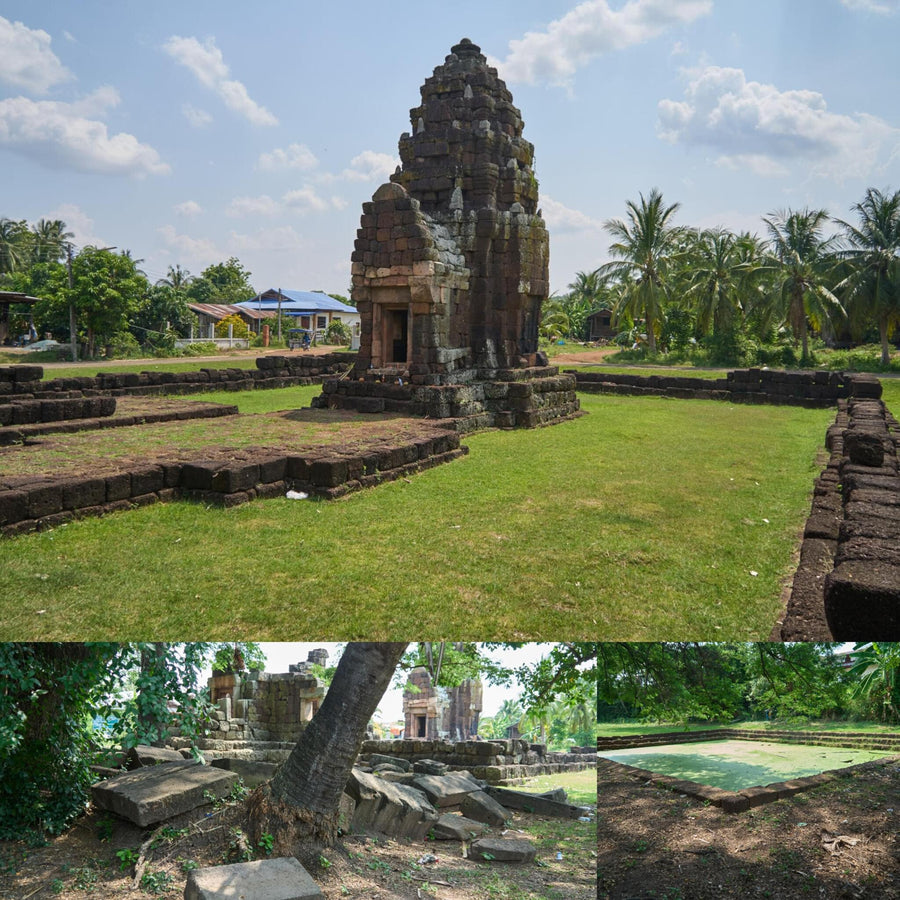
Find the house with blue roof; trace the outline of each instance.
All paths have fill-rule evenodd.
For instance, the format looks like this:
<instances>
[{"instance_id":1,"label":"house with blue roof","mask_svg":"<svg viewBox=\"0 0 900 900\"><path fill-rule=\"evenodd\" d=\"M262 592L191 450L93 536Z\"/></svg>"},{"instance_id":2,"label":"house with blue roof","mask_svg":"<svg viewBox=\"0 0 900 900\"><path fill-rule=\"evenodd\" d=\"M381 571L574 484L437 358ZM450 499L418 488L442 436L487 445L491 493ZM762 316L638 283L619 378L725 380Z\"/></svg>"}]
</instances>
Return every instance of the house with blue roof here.
<instances>
[{"instance_id":1,"label":"house with blue roof","mask_svg":"<svg viewBox=\"0 0 900 900\"><path fill-rule=\"evenodd\" d=\"M360 315L356 309L322 292L279 289L269 289L235 305L255 312L260 320L269 317L274 318L279 311L286 316L290 316L296 320L296 327L310 331L314 340L321 339L332 321L339 321L349 327L351 331L358 333Z\"/></svg>"}]
</instances>

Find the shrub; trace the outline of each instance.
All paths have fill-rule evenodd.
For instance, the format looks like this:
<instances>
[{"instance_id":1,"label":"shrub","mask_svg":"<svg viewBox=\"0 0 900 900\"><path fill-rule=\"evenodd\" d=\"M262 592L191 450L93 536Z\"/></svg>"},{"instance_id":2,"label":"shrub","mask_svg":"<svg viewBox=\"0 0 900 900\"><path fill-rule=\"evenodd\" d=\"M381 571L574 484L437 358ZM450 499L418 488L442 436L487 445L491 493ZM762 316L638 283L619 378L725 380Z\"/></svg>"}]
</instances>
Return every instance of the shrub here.
<instances>
[{"instance_id":1,"label":"shrub","mask_svg":"<svg viewBox=\"0 0 900 900\"><path fill-rule=\"evenodd\" d=\"M351 341L351 333L350 329L345 323L338 321L332 321L327 328L325 335L325 344L340 344L349 345Z\"/></svg>"},{"instance_id":2,"label":"shrub","mask_svg":"<svg viewBox=\"0 0 900 900\"><path fill-rule=\"evenodd\" d=\"M249 337L249 329L245 321L236 313L226 317L216 324L215 329L215 335L218 337L228 337L229 326L232 326L232 336L235 338L245 338Z\"/></svg>"}]
</instances>

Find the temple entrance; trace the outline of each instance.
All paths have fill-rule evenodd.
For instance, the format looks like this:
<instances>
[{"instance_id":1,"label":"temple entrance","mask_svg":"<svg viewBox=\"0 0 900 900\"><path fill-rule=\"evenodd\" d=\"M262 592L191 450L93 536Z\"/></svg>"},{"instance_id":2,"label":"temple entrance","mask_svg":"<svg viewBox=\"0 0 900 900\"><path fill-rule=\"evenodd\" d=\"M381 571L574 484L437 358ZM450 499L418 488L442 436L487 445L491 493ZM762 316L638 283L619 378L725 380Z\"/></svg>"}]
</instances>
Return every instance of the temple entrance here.
<instances>
[{"instance_id":1,"label":"temple entrance","mask_svg":"<svg viewBox=\"0 0 900 900\"><path fill-rule=\"evenodd\" d=\"M425 715L419 715L415 717L416 732L415 737L424 739L427 735L427 719Z\"/></svg>"},{"instance_id":2,"label":"temple entrance","mask_svg":"<svg viewBox=\"0 0 900 900\"><path fill-rule=\"evenodd\" d=\"M408 351L408 321L409 315L408 308L396 309L384 309L384 336L385 362L389 364L406 364L409 358Z\"/></svg>"}]
</instances>

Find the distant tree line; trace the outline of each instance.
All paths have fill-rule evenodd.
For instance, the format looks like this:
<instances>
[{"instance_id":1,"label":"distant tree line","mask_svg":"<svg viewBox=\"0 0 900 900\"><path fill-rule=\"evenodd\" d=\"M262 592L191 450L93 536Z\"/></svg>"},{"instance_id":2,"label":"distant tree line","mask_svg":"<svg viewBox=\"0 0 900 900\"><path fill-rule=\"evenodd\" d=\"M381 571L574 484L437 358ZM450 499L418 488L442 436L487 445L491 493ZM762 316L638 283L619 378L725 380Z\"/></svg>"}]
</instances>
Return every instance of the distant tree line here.
<instances>
[{"instance_id":1,"label":"distant tree line","mask_svg":"<svg viewBox=\"0 0 900 900\"><path fill-rule=\"evenodd\" d=\"M613 239L608 249L611 261L590 272L578 272L565 295L551 297L544 307L541 330L545 338L588 339L590 314L605 308L614 314L625 355L721 364L814 365L812 334L829 346L871 343L879 345L881 367L891 367L891 339L900 321L900 191L868 189L860 202L852 206L852 221L833 218L823 209L779 210L762 218L766 236L718 228L696 229L673 223L680 204L666 204L658 189L627 203L625 218L605 221L605 229Z\"/></svg>"},{"instance_id":2,"label":"distant tree line","mask_svg":"<svg viewBox=\"0 0 900 900\"><path fill-rule=\"evenodd\" d=\"M824 643L680 643L602 643L598 645L598 700L605 719L630 718L670 722L841 718L900 723L900 644L879 642L856 645L852 651L839 653L837 645Z\"/></svg>"},{"instance_id":3,"label":"distant tree line","mask_svg":"<svg viewBox=\"0 0 900 900\"><path fill-rule=\"evenodd\" d=\"M251 274L235 256L208 266L196 277L179 264L169 266L167 276L152 282L141 268L142 260L133 258L130 251L111 247L86 246L76 250L64 221L42 219L33 224L4 217L0 219L0 290L20 292L40 299L34 305L12 305L9 332L12 339L28 332L32 323L38 335L49 334L62 343L70 343L70 317L74 317L80 357L125 356L139 352L162 354L173 352L175 339L188 336L197 319L188 306L192 303L233 304L247 300L257 292L250 280Z\"/></svg>"}]
</instances>

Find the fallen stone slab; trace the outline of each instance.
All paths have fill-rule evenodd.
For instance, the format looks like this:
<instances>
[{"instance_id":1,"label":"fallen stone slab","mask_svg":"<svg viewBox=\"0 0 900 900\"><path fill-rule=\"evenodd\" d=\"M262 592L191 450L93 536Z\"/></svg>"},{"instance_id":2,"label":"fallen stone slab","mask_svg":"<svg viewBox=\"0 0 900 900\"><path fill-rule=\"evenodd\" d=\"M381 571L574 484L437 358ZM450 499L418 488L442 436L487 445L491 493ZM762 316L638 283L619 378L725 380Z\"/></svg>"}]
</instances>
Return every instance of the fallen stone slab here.
<instances>
[{"instance_id":1,"label":"fallen stone slab","mask_svg":"<svg viewBox=\"0 0 900 900\"><path fill-rule=\"evenodd\" d=\"M141 827L161 822L210 802L208 796L221 798L229 793L238 776L233 773L203 765L196 761L165 762L152 766L143 767L91 786L92 800L97 807L117 814Z\"/></svg>"},{"instance_id":2,"label":"fallen stone slab","mask_svg":"<svg viewBox=\"0 0 900 900\"><path fill-rule=\"evenodd\" d=\"M414 781L415 786L425 793L437 808L459 805L468 794L482 790L482 785L466 772L454 772L449 774L440 776L422 775L417 776Z\"/></svg>"},{"instance_id":3,"label":"fallen stone slab","mask_svg":"<svg viewBox=\"0 0 900 900\"><path fill-rule=\"evenodd\" d=\"M476 859L493 860L505 862L532 862L536 855L536 849L530 841L518 838L483 837L473 842L469 849L469 858Z\"/></svg>"},{"instance_id":4,"label":"fallen stone slab","mask_svg":"<svg viewBox=\"0 0 900 900\"><path fill-rule=\"evenodd\" d=\"M397 837L405 837L415 840L423 840L438 818L437 813L424 793L416 788L391 782L354 767L345 790L356 805L351 825L353 831L374 831Z\"/></svg>"},{"instance_id":5,"label":"fallen stone slab","mask_svg":"<svg viewBox=\"0 0 900 900\"><path fill-rule=\"evenodd\" d=\"M189 872L184 892L184 900L324 900L324 894L303 866L293 856L197 869Z\"/></svg>"},{"instance_id":6,"label":"fallen stone slab","mask_svg":"<svg viewBox=\"0 0 900 900\"><path fill-rule=\"evenodd\" d=\"M553 800L541 795L490 786L485 789L490 796L507 809L517 809L532 812L537 814L564 818L577 819L583 814L581 807Z\"/></svg>"},{"instance_id":7,"label":"fallen stone slab","mask_svg":"<svg viewBox=\"0 0 900 900\"><path fill-rule=\"evenodd\" d=\"M178 751L167 748L161 748L144 745L137 745L129 750L127 756L129 768L133 768L156 765L163 762L183 762L185 757Z\"/></svg>"},{"instance_id":8,"label":"fallen stone slab","mask_svg":"<svg viewBox=\"0 0 900 900\"><path fill-rule=\"evenodd\" d=\"M462 814L470 818L497 827L502 827L510 817L510 813L494 799L483 791L476 791L464 797L461 806Z\"/></svg>"},{"instance_id":9,"label":"fallen stone slab","mask_svg":"<svg viewBox=\"0 0 900 900\"><path fill-rule=\"evenodd\" d=\"M417 760L412 765L412 770L418 774L441 776L447 773L449 769L448 764L429 759Z\"/></svg>"},{"instance_id":10,"label":"fallen stone slab","mask_svg":"<svg viewBox=\"0 0 900 900\"><path fill-rule=\"evenodd\" d=\"M443 813L432 827L432 833L435 840L449 840L468 841L484 833L487 827L483 822L477 821L455 813Z\"/></svg>"}]
</instances>

